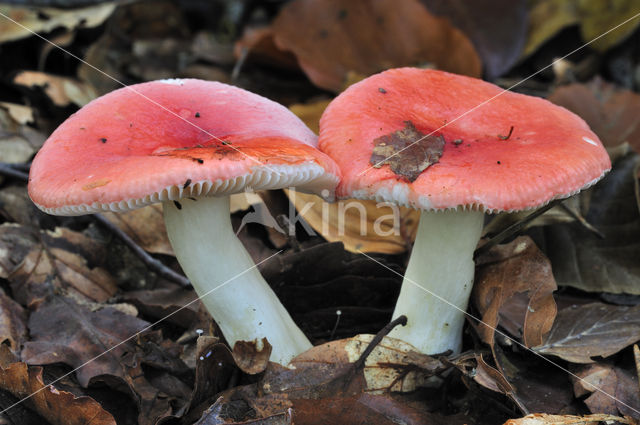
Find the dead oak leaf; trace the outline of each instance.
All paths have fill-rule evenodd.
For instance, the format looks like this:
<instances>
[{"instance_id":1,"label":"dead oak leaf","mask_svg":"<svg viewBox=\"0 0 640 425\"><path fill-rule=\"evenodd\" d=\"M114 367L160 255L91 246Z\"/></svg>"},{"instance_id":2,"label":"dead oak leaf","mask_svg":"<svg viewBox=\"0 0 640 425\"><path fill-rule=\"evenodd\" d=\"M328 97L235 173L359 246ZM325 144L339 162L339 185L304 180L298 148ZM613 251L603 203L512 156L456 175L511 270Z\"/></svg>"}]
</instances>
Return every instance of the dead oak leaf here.
<instances>
[{"instance_id":1,"label":"dead oak leaf","mask_svg":"<svg viewBox=\"0 0 640 425\"><path fill-rule=\"evenodd\" d=\"M542 344L533 348L538 354L553 355L574 363L592 363L595 356L607 357L616 353L640 339L640 305L632 307L626 306L617 306L601 303L592 303L579 306L576 305L560 310L552 328Z\"/></svg>"},{"instance_id":2,"label":"dead oak leaf","mask_svg":"<svg viewBox=\"0 0 640 425\"><path fill-rule=\"evenodd\" d=\"M434 17L418 0L407 0L400 2L392 0L354 0L347 2L339 0L302 0L285 4L272 24L274 41L281 50L294 52L300 66L315 85L327 89L340 92L350 71L368 75L393 67L431 63L443 70L478 77L482 68L480 59L469 39L445 18Z\"/></svg>"},{"instance_id":3,"label":"dead oak leaf","mask_svg":"<svg viewBox=\"0 0 640 425\"><path fill-rule=\"evenodd\" d=\"M511 321L519 324L514 327L521 331L524 344L529 347L542 344L543 337L551 328L557 309L552 293L557 289L549 261L540 251L529 237L519 237L510 243L494 247L488 253L477 260L477 269L472 298L482 317L483 323L478 324L478 332L485 343L493 346L495 330L505 312L516 302L519 307L514 314L510 314ZM525 294L527 300L524 304L517 303L519 294Z\"/></svg>"},{"instance_id":4,"label":"dead oak leaf","mask_svg":"<svg viewBox=\"0 0 640 425\"><path fill-rule=\"evenodd\" d=\"M390 166L391 170L397 175L401 176L412 182L416 180L422 172L432 165L438 162L443 152L445 141L443 136L426 135L417 130L411 121L405 121L405 127L388 135L384 135L374 140L374 147L369 162L375 168L379 168L386 164Z\"/></svg>"},{"instance_id":5,"label":"dead oak leaf","mask_svg":"<svg viewBox=\"0 0 640 425\"><path fill-rule=\"evenodd\" d=\"M154 204L146 207L119 213L117 214L109 212L103 213L104 217L124 231L128 235L140 246L147 251L156 254L175 255L171 246L166 232L162 210L162 206L158 204Z\"/></svg>"},{"instance_id":6,"label":"dead oak leaf","mask_svg":"<svg viewBox=\"0 0 640 425\"><path fill-rule=\"evenodd\" d=\"M45 386L42 376L42 367L28 367L26 363L8 361L11 357L6 346L0 344L0 351L4 351L0 357L0 389L7 391L19 399L35 394L23 402L53 425L116 425L113 416L102 408L99 403L89 397L77 397L70 392L59 390L52 386Z\"/></svg>"},{"instance_id":7,"label":"dead oak leaf","mask_svg":"<svg viewBox=\"0 0 640 425\"><path fill-rule=\"evenodd\" d=\"M510 419L503 425L592 425L596 423L617 423L631 425L638 425L637 421L631 418L623 418L615 416L603 414L597 414L581 416L567 415L552 415L535 413L537 414L531 414L519 419Z\"/></svg>"}]
</instances>

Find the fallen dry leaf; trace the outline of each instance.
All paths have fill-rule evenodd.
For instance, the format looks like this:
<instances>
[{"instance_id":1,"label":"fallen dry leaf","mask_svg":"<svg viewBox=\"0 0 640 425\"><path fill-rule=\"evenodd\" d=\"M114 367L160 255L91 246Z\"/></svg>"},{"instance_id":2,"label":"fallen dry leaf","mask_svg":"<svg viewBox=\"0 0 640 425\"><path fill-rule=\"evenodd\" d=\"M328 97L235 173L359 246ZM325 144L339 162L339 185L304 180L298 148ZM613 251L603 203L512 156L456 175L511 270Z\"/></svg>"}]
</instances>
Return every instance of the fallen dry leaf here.
<instances>
[{"instance_id":1,"label":"fallen dry leaf","mask_svg":"<svg viewBox=\"0 0 640 425\"><path fill-rule=\"evenodd\" d=\"M401 423L410 424L440 424L451 423L449 418L428 412L425 405L411 403L409 398L398 395L390 396L387 390L411 390L426 377L446 368L442 363L425 355L411 351L412 347L401 341L385 337L366 360L363 369L355 368L356 361L369 345L373 335L359 335L351 339L335 341L314 347L292 360L293 370L271 363L258 383L231 389L220 394L215 414L208 413L208 420L215 418L223 423L260 423L263 419L280 417L291 410L294 423L309 424L338 424L363 423L381 425Z\"/></svg>"},{"instance_id":2,"label":"fallen dry leaf","mask_svg":"<svg viewBox=\"0 0 640 425\"><path fill-rule=\"evenodd\" d=\"M13 83L30 88L38 87L43 90L56 106L63 107L73 104L79 106L83 106L98 96L94 88L88 84L82 82L72 78L56 76L41 72L29 71L22 71L13 78Z\"/></svg>"},{"instance_id":3,"label":"fallen dry leaf","mask_svg":"<svg viewBox=\"0 0 640 425\"><path fill-rule=\"evenodd\" d=\"M562 0L535 0L531 2L527 42L523 52L523 56L528 56L535 51L544 43L565 28L579 23L584 42L589 42L597 37L599 38L589 45L602 52L619 43L631 34L640 23L640 20L635 19L615 31L608 31L638 13L637 3L633 0L620 0L608 4L584 0L570 2Z\"/></svg>"},{"instance_id":4,"label":"fallen dry leaf","mask_svg":"<svg viewBox=\"0 0 640 425\"><path fill-rule=\"evenodd\" d=\"M536 413L537 414L531 414L519 419L512 419L504 423L504 425L592 425L601 422L608 424L609 423L616 423L632 425L638 425L637 421L631 418L624 418L603 414L598 414L581 416L565 415L552 415Z\"/></svg>"},{"instance_id":5,"label":"fallen dry leaf","mask_svg":"<svg viewBox=\"0 0 640 425\"><path fill-rule=\"evenodd\" d=\"M494 247L486 254L477 260L477 269L472 299L482 315L482 323L478 324L478 332L485 343L493 346L495 329L499 325L501 313L508 308L518 294L526 293L528 302L522 306L517 322L520 333L513 336L519 337L521 333L524 344L529 347L542 344L543 337L551 328L557 309L552 294L557 288L548 259L541 253L533 241L528 237L520 237L509 243Z\"/></svg>"},{"instance_id":6,"label":"fallen dry leaf","mask_svg":"<svg viewBox=\"0 0 640 425\"><path fill-rule=\"evenodd\" d=\"M636 113L640 108L640 95L634 92L617 87L598 78L597 78L586 84L577 83L559 87L547 98L552 102L568 109L580 116L588 123L590 127L600 138L605 146L612 147L627 142L639 153L640 151L640 116Z\"/></svg>"},{"instance_id":7,"label":"fallen dry leaf","mask_svg":"<svg viewBox=\"0 0 640 425\"><path fill-rule=\"evenodd\" d=\"M605 236L601 239L576 224L547 226L544 230L546 253L552 264L554 276L559 286L570 286L589 292L596 292L640 294L640 245L635 242L640 239L640 212L636 196L637 184L637 169L640 164L640 156L631 152L614 163L612 171L599 182L590 192L589 210L584 214L584 218Z\"/></svg>"},{"instance_id":8,"label":"fallen dry leaf","mask_svg":"<svg viewBox=\"0 0 640 425\"><path fill-rule=\"evenodd\" d=\"M26 119L19 108L28 108L21 105L8 104L4 103L0 108L0 158L2 162L18 164L28 162L35 153L45 141L46 136L37 130L23 122Z\"/></svg>"},{"instance_id":9,"label":"fallen dry leaf","mask_svg":"<svg viewBox=\"0 0 640 425\"><path fill-rule=\"evenodd\" d=\"M82 365L89 360L93 360L75 372L78 380L83 387L87 387L92 378L102 375L109 375L126 379L127 373L121 361L124 354L135 352L135 341L131 340L120 344L124 340L133 336L148 326L148 322L123 313L110 307L92 311L68 298L56 296L30 315L28 324L31 340L26 343L22 355L28 364L44 365L54 363L64 363L75 368ZM104 351L113 347L109 352Z\"/></svg>"},{"instance_id":10,"label":"fallen dry leaf","mask_svg":"<svg viewBox=\"0 0 640 425\"><path fill-rule=\"evenodd\" d=\"M4 291L0 288L0 345L8 341L8 346L14 353L18 353L21 349L22 345L26 340L27 335L26 322L27 317L23 308L11 298L6 295Z\"/></svg>"},{"instance_id":11,"label":"fallen dry leaf","mask_svg":"<svg viewBox=\"0 0 640 425\"><path fill-rule=\"evenodd\" d=\"M74 232L65 228L58 228L54 231L35 231L27 226L4 224L0 228L0 276L9 279L12 287L14 298L23 305L34 308L56 290L64 290L71 295L89 302L102 302L114 295L117 289L115 280L106 270L100 267L89 268L87 264L99 264L104 258L104 246L78 232Z\"/></svg>"},{"instance_id":12,"label":"fallen dry leaf","mask_svg":"<svg viewBox=\"0 0 640 425\"><path fill-rule=\"evenodd\" d=\"M161 204L156 204L120 213L107 212L103 214L109 221L117 226L133 239L137 244L147 251L156 254L174 255L173 250L167 236Z\"/></svg>"},{"instance_id":13,"label":"fallen dry leaf","mask_svg":"<svg viewBox=\"0 0 640 425\"><path fill-rule=\"evenodd\" d=\"M607 357L616 353L640 339L640 305L634 307L622 306L617 306L601 303L592 303L584 305L567 307L559 311L553 326L542 345L533 348L536 352L547 355L554 355L574 363L592 363L595 356Z\"/></svg>"},{"instance_id":14,"label":"fallen dry leaf","mask_svg":"<svg viewBox=\"0 0 640 425\"><path fill-rule=\"evenodd\" d=\"M102 408L99 403L89 397L77 397L70 392L59 390L52 386L44 386L41 367L28 367L26 363L18 362L7 362L11 358L5 351L0 357L0 389L7 391L17 398L21 399L36 393L33 397L27 399L23 402L53 425L116 425L113 416ZM6 346L0 344L0 351L9 350ZM10 411L5 414L11 418Z\"/></svg>"},{"instance_id":15,"label":"fallen dry leaf","mask_svg":"<svg viewBox=\"0 0 640 425\"><path fill-rule=\"evenodd\" d=\"M161 319L166 317L166 320L183 328L189 327L197 318L197 312L201 305L200 301L192 302L198 297L193 289L186 289L178 285L166 283L161 287L148 290L128 291L122 294L122 299L126 302L132 303L143 314L154 319Z\"/></svg>"},{"instance_id":16,"label":"fallen dry leaf","mask_svg":"<svg viewBox=\"0 0 640 425\"><path fill-rule=\"evenodd\" d=\"M69 9L61 9L49 7L27 7L4 4L0 6L0 13L7 16L12 20L4 19L0 20L0 43L31 36L35 33L46 33L61 27L68 29L89 28L102 24L116 8L115 2L103 2L92 6ZM19 26L10 20L18 22Z\"/></svg>"},{"instance_id":17,"label":"fallen dry leaf","mask_svg":"<svg viewBox=\"0 0 640 425\"><path fill-rule=\"evenodd\" d=\"M285 4L272 24L275 43L281 50L294 52L302 69L317 86L337 92L341 90L350 71L368 75L393 67L431 63L440 69L476 77L481 74L481 62L471 43L462 32L451 25L447 19L433 16L416 0L407 0L400 2L389 0L376 1L358 0L347 2L336 0L304 0Z\"/></svg>"},{"instance_id":18,"label":"fallen dry leaf","mask_svg":"<svg viewBox=\"0 0 640 425\"><path fill-rule=\"evenodd\" d=\"M19 124L28 124L34 122L34 109L28 106L19 104L4 102L0 102L0 107L8 112L9 116Z\"/></svg>"},{"instance_id":19,"label":"fallen dry leaf","mask_svg":"<svg viewBox=\"0 0 640 425\"><path fill-rule=\"evenodd\" d=\"M472 2L457 0L421 0L428 10L438 16L449 18L455 26L462 30L471 40L482 60L485 76L488 80L492 80L507 71L514 64L521 54L526 39L527 29L527 2L523 0L505 2L501 0L476 0Z\"/></svg>"},{"instance_id":20,"label":"fallen dry leaf","mask_svg":"<svg viewBox=\"0 0 640 425\"><path fill-rule=\"evenodd\" d=\"M576 397L582 397L587 394L591 394L584 401L592 413L601 413L633 417L640 415L640 394L638 390L638 377L629 371L615 366L600 363L581 367L575 373L580 380L572 377Z\"/></svg>"},{"instance_id":21,"label":"fallen dry leaf","mask_svg":"<svg viewBox=\"0 0 640 425\"><path fill-rule=\"evenodd\" d=\"M330 242L342 242L346 250L353 252L373 252L389 254L397 254L406 252L415 238L420 216L419 210L394 205L390 203L365 200L347 199L332 203L325 202L317 196L287 190L286 193L298 212L312 228Z\"/></svg>"}]
</instances>

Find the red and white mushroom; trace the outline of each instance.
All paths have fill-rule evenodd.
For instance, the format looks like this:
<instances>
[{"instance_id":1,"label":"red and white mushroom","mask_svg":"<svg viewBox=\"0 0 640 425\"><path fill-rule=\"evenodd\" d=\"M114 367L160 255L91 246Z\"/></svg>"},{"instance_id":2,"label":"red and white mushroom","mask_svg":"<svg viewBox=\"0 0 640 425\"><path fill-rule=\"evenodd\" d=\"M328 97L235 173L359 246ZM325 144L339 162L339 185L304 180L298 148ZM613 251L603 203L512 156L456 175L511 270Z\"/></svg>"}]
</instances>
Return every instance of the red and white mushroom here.
<instances>
[{"instance_id":1,"label":"red and white mushroom","mask_svg":"<svg viewBox=\"0 0 640 425\"><path fill-rule=\"evenodd\" d=\"M317 138L303 123L283 106L257 95L235 87L215 82L187 79L149 82L117 90L93 101L69 118L53 132L33 161L28 186L30 197L38 207L51 214L76 215L102 211L124 211L162 201L168 235L179 262L199 295L209 294L202 299L231 345L240 340L252 340L266 337L273 347L271 360L283 364L311 346L255 267L253 261L233 232L229 215L229 195L246 189L261 190L296 186L298 190L319 193L325 189L332 193L339 179L339 173L334 162L316 149Z\"/></svg>"},{"instance_id":2,"label":"red and white mushroom","mask_svg":"<svg viewBox=\"0 0 640 425\"><path fill-rule=\"evenodd\" d=\"M372 199L400 204L422 210L417 236L393 316L408 315L408 325L394 329L389 335L407 341L425 353L456 352L461 348L461 330L474 276L473 254L481 234L484 213L533 209L556 199L568 197L596 183L611 167L609 157L598 138L582 119L565 109L540 98L509 92L484 81L434 70L400 68L374 75L350 87L331 102L320 120L319 147L339 164L343 177L336 193L339 198ZM432 293L447 301L438 300Z\"/></svg>"}]
</instances>

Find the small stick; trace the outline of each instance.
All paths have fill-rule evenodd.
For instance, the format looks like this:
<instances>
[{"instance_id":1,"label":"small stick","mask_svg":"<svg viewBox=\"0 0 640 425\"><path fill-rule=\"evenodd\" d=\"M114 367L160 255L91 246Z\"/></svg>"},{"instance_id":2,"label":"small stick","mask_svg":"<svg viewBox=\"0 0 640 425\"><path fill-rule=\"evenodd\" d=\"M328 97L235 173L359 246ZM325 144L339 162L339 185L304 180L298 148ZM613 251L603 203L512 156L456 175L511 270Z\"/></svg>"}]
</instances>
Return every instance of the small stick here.
<instances>
[{"instance_id":1,"label":"small stick","mask_svg":"<svg viewBox=\"0 0 640 425\"><path fill-rule=\"evenodd\" d=\"M142 248L128 235L117 226L100 214L94 214L95 219L102 225L112 232L139 257L144 264L150 269L162 277L186 287L190 285L189 280L184 276L174 271L165 265L160 261L156 259L149 254Z\"/></svg>"},{"instance_id":2,"label":"small stick","mask_svg":"<svg viewBox=\"0 0 640 425\"><path fill-rule=\"evenodd\" d=\"M550 209L561 203L564 199L560 199L551 202L544 206L536 210L521 220L508 227L496 235L483 245L475 250L474 257L475 258L487 252L491 248L509 237L518 233L531 221Z\"/></svg>"},{"instance_id":3,"label":"small stick","mask_svg":"<svg viewBox=\"0 0 640 425\"><path fill-rule=\"evenodd\" d=\"M514 126L511 126L509 131L507 135L508 136L503 136L499 134L498 133L498 138L502 140L508 140L511 136L513 132L514 128Z\"/></svg>"},{"instance_id":4,"label":"small stick","mask_svg":"<svg viewBox=\"0 0 640 425\"><path fill-rule=\"evenodd\" d=\"M190 282L186 277L174 271L166 266L161 262L150 255L123 231L100 214L93 214L94 218L101 224L115 234L119 238L136 254L147 267L162 277L183 286L189 286ZM0 163L0 174L9 176L20 179L24 181L28 181L28 174L17 170L5 163Z\"/></svg>"},{"instance_id":5,"label":"small stick","mask_svg":"<svg viewBox=\"0 0 640 425\"><path fill-rule=\"evenodd\" d=\"M404 315L402 315L397 318L388 324L376 334L362 354L356 362L354 362L354 370L358 370L364 367L365 362L367 358L375 348L390 331L394 328L399 325L405 326L407 322L407 317Z\"/></svg>"},{"instance_id":6,"label":"small stick","mask_svg":"<svg viewBox=\"0 0 640 425\"><path fill-rule=\"evenodd\" d=\"M20 179L24 181L28 181L28 174L13 167L12 164L4 163L0 162L0 174L15 178Z\"/></svg>"}]
</instances>

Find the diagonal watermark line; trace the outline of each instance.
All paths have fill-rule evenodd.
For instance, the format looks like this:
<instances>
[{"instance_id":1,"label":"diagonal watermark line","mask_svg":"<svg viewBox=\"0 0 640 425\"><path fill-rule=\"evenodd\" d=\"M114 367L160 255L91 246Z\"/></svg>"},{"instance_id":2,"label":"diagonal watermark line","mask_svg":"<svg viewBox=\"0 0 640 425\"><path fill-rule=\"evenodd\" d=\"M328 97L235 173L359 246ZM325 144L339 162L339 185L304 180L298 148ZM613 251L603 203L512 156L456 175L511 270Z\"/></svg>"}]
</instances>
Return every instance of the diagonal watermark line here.
<instances>
[{"instance_id":1,"label":"diagonal watermark line","mask_svg":"<svg viewBox=\"0 0 640 425\"><path fill-rule=\"evenodd\" d=\"M515 88L559 62L579 51L615 30L640 16L640 12L598 36L589 41L560 58L559 58L504 90L484 101L474 107L422 137L414 142L395 152L384 159L369 167L357 174L358 177L366 173L372 169L381 167L387 160L395 156L425 139L433 135L444 128L469 114L474 111Z\"/></svg>"},{"instance_id":2,"label":"diagonal watermark line","mask_svg":"<svg viewBox=\"0 0 640 425\"><path fill-rule=\"evenodd\" d=\"M461 312L465 315L489 328L517 345L525 350L530 352L585 384L596 389L596 390L604 395L637 413L640 414L640 411L634 408L593 384L586 381L559 364L526 346L510 336L464 310L437 294L430 290L425 288L419 284L363 252L358 250L358 252L382 267L403 278L403 283L408 282L432 296Z\"/></svg>"},{"instance_id":3,"label":"diagonal watermark line","mask_svg":"<svg viewBox=\"0 0 640 425\"><path fill-rule=\"evenodd\" d=\"M141 334L167 319L201 299L207 296L217 290L225 286L239 277L259 266L284 251L280 250L275 253L255 264L251 267L235 275L214 288L197 297L191 301L153 323L149 325L96 356L86 361L86 362L61 376L29 395L23 398L1 411L0 414L1 415L16 406L29 399L35 395L48 388L53 388L52 385L63 379L87 365Z\"/></svg>"},{"instance_id":4,"label":"diagonal watermark line","mask_svg":"<svg viewBox=\"0 0 640 425\"><path fill-rule=\"evenodd\" d=\"M275 174L279 175L282 174L261 161L247 154L230 144L226 143L222 140L208 131L189 121L187 119L172 111L163 105L145 95L91 64L59 45L32 30L24 25L1 12L0 15L1 16L29 32L52 46L60 50L99 73L119 84L124 88L133 92L158 107L162 109L209 136L219 142L236 151L251 160L264 167Z\"/></svg>"}]
</instances>

